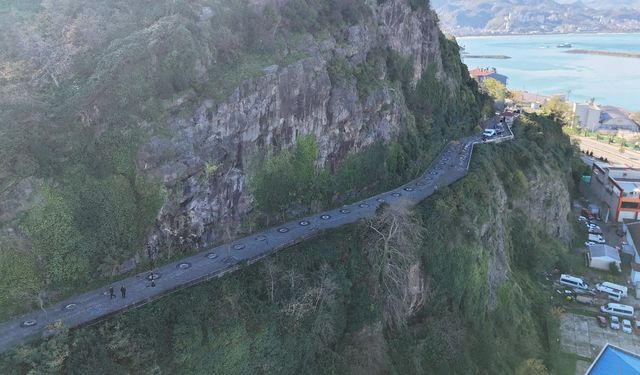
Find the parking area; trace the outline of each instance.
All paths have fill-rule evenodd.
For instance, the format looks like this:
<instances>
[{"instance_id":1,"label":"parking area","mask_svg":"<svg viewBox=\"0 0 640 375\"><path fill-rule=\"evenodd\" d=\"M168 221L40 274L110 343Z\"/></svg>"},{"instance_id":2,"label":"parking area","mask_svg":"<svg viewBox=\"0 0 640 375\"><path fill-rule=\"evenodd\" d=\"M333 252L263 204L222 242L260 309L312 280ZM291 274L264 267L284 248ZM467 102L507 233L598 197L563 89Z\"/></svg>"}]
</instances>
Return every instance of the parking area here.
<instances>
[{"instance_id":1,"label":"parking area","mask_svg":"<svg viewBox=\"0 0 640 375\"><path fill-rule=\"evenodd\" d=\"M595 318L576 314L563 314L560 321L561 341L561 347L564 352L576 354L582 357L594 359L607 342L635 353L640 353L640 335L634 331L633 333L626 333L621 330L614 330L608 327L604 328L599 326Z\"/></svg>"}]
</instances>

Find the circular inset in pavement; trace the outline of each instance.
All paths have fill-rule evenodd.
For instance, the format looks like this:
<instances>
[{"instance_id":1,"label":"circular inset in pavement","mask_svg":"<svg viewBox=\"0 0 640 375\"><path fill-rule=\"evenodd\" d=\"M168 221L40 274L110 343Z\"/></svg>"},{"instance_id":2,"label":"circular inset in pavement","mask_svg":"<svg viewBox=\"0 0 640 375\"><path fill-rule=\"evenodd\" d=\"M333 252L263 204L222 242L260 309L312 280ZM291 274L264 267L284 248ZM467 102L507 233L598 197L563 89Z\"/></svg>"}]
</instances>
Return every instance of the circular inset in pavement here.
<instances>
[{"instance_id":1,"label":"circular inset in pavement","mask_svg":"<svg viewBox=\"0 0 640 375\"><path fill-rule=\"evenodd\" d=\"M289 231L289 228L283 227L276 230L280 233L285 233Z\"/></svg>"},{"instance_id":2,"label":"circular inset in pavement","mask_svg":"<svg viewBox=\"0 0 640 375\"><path fill-rule=\"evenodd\" d=\"M403 190L410 192L414 190L414 188L410 187L405 187Z\"/></svg>"},{"instance_id":3,"label":"circular inset in pavement","mask_svg":"<svg viewBox=\"0 0 640 375\"><path fill-rule=\"evenodd\" d=\"M268 238L264 235L259 235L257 236L256 236L255 240L260 241L264 241Z\"/></svg>"},{"instance_id":4,"label":"circular inset in pavement","mask_svg":"<svg viewBox=\"0 0 640 375\"><path fill-rule=\"evenodd\" d=\"M159 279L161 276L160 274L156 273L149 273L146 277L146 279L150 281Z\"/></svg>"},{"instance_id":5,"label":"circular inset in pavement","mask_svg":"<svg viewBox=\"0 0 640 375\"><path fill-rule=\"evenodd\" d=\"M331 216L329 215L324 214L326 215L322 215L319 217L323 220L327 220L331 218Z\"/></svg>"},{"instance_id":6,"label":"circular inset in pavement","mask_svg":"<svg viewBox=\"0 0 640 375\"><path fill-rule=\"evenodd\" d=\"M299 225L303 226L307 226L310 225L310 222L306 220L301 220L303 221L299 221Z\"/></svg>"},{"instance_id":7,"label":"circular inset in pavement","mask_svg":"<svg viewBox=\"0 0 640 375\"><path fill-rule=\"evenodd\" d=\"M396 192L391 194L393 197L400 197L401 195L402 194Z\"/></svg>"},{"instance_id":8,"label":"circular inset in pavement","mask_svg":"<svg viewBox=\"0 0 640 375\"><path fill-rule=\"evenodd\" d=\"M191 267L191 263L186 262L182 262L182 263L177 264L176 268L184 270L189 268Z\"/></svg>"},{"instance_id":9,"label":"circular inset in pavement","mask_svg":"<svg viewBox=\"0 0 640 375\"><path fill-rule=\"evenodd\" d=\"M377 202L382 203L386 202L387 201L383 198L377 198L376 200Z\"/></svg>"},{"instance_id":10,"label":"circular inset in pavement","mask_svg":"<svg viewBox=\"0 0 640 375\"><path fill-rule=\"evenodd\" d=\"M66 305L65 305L63 309L66 310L72 310L76 308L78 304L76 303L70 303Z\"/></svg>"},{"instance_id":11,"label":"circular inset in pavement","mask_svg":"<svg viewBox=\"0 0 640 375\"><path fill-rule=\"evenodd\" d=\"M351 213L351 211L347 209L341 209L339 212L343 214L347 214Z\"/></svg>"},{"instance_id":12,"label":"circular inset in pavement","mask_svg":"<svg viewBox=\"0 0 640 375\"><path fill-rule=\"evenodd\" d=\"M231 247L235 250L240 250L245 248L245 244L239 243L235 244Z\"/></svg>"},{"instance_id":13,"label":"circular inset in pavement","mask_svg":"<svg viewBox=\"0 0 640 375\"><path fill-rule=\"evenodd\" d=\"M369 207L369 204L365 203L362 203L358 205L360 208L365 208Z\"/></svg>"},{"instance_id":14,"label":"circular inset in pavement","mask_svg":"<svg viewBox=\"0 0 640 375\"><path fill-rule=\"evenodd\" d=\"M23 327L32 327L36 325L37 323L38 322L34 319L30 319L28 320L24 320L26 321L21 322L20 326Z\"/></svg>"},{"instance_id":15,"label":"circular inset in pavement","mask_svg":"<svg viewBox=\"0 0 640 375\"><path fill-rule=\"evenodd\" d=\"M218 254L212 252L210 253L209 253L205 256L209 259L216 259L218 256Z\"/></svg>"}]
</instances>

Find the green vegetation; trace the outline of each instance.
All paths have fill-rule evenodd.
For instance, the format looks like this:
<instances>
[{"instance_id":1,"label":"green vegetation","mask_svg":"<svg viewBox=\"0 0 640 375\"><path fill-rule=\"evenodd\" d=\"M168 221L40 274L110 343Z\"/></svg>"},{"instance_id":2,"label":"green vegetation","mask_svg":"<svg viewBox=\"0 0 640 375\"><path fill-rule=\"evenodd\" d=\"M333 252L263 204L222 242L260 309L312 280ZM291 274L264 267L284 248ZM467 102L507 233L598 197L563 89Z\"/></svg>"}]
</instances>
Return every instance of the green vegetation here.
<instances>
[{"instance_id":1,"label":"green vegetation","mask_svg":"<svg viewBox=\"0 0 640 375\"><path fill-rule=\"evenodd\" d=\"M500 82L495 79L491 78L486 78L482 83L482 89L490 96L497 101L502 101L506 98L507 92L506 87Z\"/></svg>"},{"instance_id":2,"label":"green vegetation","mask_svg":"<svg viewBox=\"0 0 640 375\"><path fill-rule=\"evenodd\" d=\"M347 199L352 200L380 191L417 176L425 169L448 140L455 139L472 132L481 120L491 109L490 99L484 95L478 94L476 82L468 76L466 68L459 60L458 48L455 42L442 37L443 61L448 72L459 83L456 92L436 78L435 64L430 66L415 86L411 85L413 66L410 60L388 49L374 49L369 52L366 61L354 68L343 58L334 58L328 65L329 76L334 85L342 85L356 80L359 100L365 101L372 91L385 85L401 91L406 101L407 109L397 140L387 144L377 143L349 156L335 169L320 170L313 165L319 153L312 137L299 138L295 150L268 155L254 163L250 184L259 209L264 215L285 214L287 208L303 206L317 208L329 207Z\"/></svg>"},{"instance_id":3,"label":"green vegetation","mask_svg":"<svg viewBox=\"0 0 640 375\"><path fill-rule=\"evenodd\" d=\"M356 373L362 371L396 373L443 373L541 374L573 367L576 363L557 349L557 316L539 285L539 273L552 267L565 268L566 247L557 240L555 233L546 233L537 219L520 210L506 210L500 201L507 198L507 206L518 207L529 189L510 174L524 174L526 181L554 179L561 175L571 188L571 164L577 153L557 124L547 118L533 115L517 122L514 142L477 147L469 176L422 204L413 213L384 210L371 222L346 227L301 244L227 277L198 286L96 325L67 333L4 356L0 364L0 372L9 374L36 373L82 373L88 369L102 369L110 374L160 372L188 374L301 373ZM285 163L301 163L301 174L315 172L309 161L314 152L312 139L302 138ZM421 293L405 295L408 285L421 285ZM506 262L503 271L492 266L500 259ZM504 272L501 284L492 282Z\"/></svg>"},{"instance_id":4,"label":"green vegetation","mask_svg":"<svg viewBox=\"0 0 640 375\"><path fill-rule=\"evenodd\" d=\"M0 374L171 373L200 374L425 373L541 373L559 366L548 339L554 327L545 295L538 290L537 274L550 267L567 267L565 246L518 206L535 179L560 178L570 189L576 152L556 122L544 116L530 116L517 123L515 142L478 147L469 176L411 212L382 209L374 220L336 230L218 280L211 281L92 326L59 334L0 356ZM371 8L360 0L290 1L281 13L271 3L257 8L252 1L169 1L111 2L71 0L60 2L30 0L4 2L0 24L6 32L0 38L0 191L28 176L37 176L39 200L34 208L16 218L12 225L29 238L0 237L0 315L4 317L112 276L121 264L139 253L165 194L161 186L134 165L138 149L151 137L166 135L165 122L180 108L174 103L202 96L223 99L241 80L257 75L267 65L300 59L298 37L308 33L343 40L345 27L371 14ZM329 75L334 85L355 81L362 103L380 86L394 91L406 106L401 129L390 143L375 143L325 170L317 168L318 146L312 137L298 137L295 149L266 155L254 164L250 184L260 211L266 215L283 214L294 205L313 209L370 194L420 174L446 142L470 133L492 109L489 97L482 95L460 61L457 43L439 35L446 83L437 77L436 64L431 64L414 86L411 60L386 49L373 49L358 67L339 57L328 64ZM208 163L203 172L214 175L220 166ZM411 0L414 10L429 3ZM495 261L504 262L504 269L496 269Z\"/></svg>"},{"instance_id":5,"label":"green vegetation","mask_svg":"<svg viewBox=\"0 0 640 375\"><path fill-rule=\"evenodd\" d=\"M36 205L9 222L0 222L0 256L8 270L19 270L33 278L33 282L7 275L1 285L15 285L3 290L0 319L31 308L113 276L123 263L142 253L144 240L151 230L164 194L160 181L155 181L135 165L138 150L152 137L167 137L170 133L165 124L179 112L189 113L202 98L224 99L244 80L264 73L262 69L272 64L286 65L305 57L305 45L299 41L307 35L342 40L344 28L371 16L371 8L361 0L291 1L281 10L273 2L260 7L248 0L230 1L202 0L178 2L172 0L106 3L95 0L70 0L59 2L35 0L18 1L9 0L0 5L0 26L5 30L0 37L0 194L10 191L24 178L34 176ZM28 239L13 241L4 229L9 227ZM310 187L298 184L289 195L299 196ZM218 165L208 164L205 169L206 175L214 173Z\"/></svg>"}]
</instances>

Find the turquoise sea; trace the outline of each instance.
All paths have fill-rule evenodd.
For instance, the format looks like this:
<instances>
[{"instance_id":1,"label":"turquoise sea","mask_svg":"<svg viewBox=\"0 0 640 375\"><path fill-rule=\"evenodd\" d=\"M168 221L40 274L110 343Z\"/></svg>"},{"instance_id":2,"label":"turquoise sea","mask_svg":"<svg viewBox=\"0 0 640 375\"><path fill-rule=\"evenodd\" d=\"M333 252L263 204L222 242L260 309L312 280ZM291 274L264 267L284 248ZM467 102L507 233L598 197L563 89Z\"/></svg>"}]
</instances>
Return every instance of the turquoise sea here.
<instances>
[{"instance_id":1,"label":"turquoise sea","mask_svg":"<svg viewBox=\"0 0 640 375\"><path fill-rule=\"evenodd\" d=\"M635 52L640 54L640 33L633 34L574 34L465 37L456 38L458 42L471 55L506 55L512 58L504 60L494 59L465 59L465 63L471 68L478 67L495 67L499 73L509 76L508 87L512 89L520 89L539 94L568 94L568 100L582 102L594 97L597 103L622 107L634 111L640 111L640 59L565 53L566 49L555 47L562 43L571 43L573 49L582 49Z\"/></svg>"}]
</instances>

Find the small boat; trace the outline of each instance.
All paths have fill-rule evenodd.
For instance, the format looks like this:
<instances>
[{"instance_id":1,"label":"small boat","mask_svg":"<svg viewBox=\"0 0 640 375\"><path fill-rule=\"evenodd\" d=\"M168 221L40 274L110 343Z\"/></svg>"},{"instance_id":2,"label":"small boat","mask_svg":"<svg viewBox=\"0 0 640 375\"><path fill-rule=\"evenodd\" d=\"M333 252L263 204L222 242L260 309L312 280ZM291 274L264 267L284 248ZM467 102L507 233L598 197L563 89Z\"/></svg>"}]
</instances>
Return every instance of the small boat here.
<instances>
[{"instance_id":1,"label":"small boat","mask_svg":"<svg viewBox=\"0 0 640 375\"><path fill-rule=\"evenodd\" d=\"M558 43L557 48L571 48L572 46L572 44L570 43L561 43L563 44L559 44Z\"/></svg>"}]
</instances>

